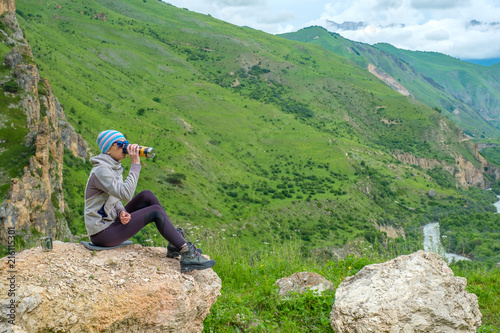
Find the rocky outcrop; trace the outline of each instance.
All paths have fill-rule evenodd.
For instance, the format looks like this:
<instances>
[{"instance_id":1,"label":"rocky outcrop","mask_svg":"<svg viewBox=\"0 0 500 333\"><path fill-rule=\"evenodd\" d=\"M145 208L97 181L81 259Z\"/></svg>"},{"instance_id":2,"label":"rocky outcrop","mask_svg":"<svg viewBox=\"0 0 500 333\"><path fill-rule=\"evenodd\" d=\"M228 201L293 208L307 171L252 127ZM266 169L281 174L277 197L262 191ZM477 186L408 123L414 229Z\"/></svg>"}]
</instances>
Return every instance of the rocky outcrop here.
<instances>
[{"instance_id":1,"label":"rocky outcrop","mask_svg":"<svg viewBox=\"0 0 500 333\"><path fill-rule=\"evenodd\" d=\"M335 289L333 283L329 281L319 274L310 272L299 272L287 277L281 278L275 282L279 289L279 296L284 297L291 293L299 293L301 294L309 290L313 291L319 295L321 295L323 291L329 290L333 291Z\"/></svg>"},{"instance_id":2,"label":"rocky outcrop","mask_svg":"<svg viewBox=\"0 0 500 333\"><path fill-rule=\"evenodd\" d=\"M480 161L482 169L489 175L493 177L494 181L500 179L500 168L497 168L499 167L493 165L489 162L480 154L479 149L479 145L475 144L474 148L475 150L475 154L476 158Z\"/></svg>"},{"instance_id":3,"label":"rocky outcrop","mask_svg":"<svg viewBox=\"0 0 500 333\"><path fill-rule=\"evenodd\" d=\"M425 170L443 166L443 162L440 161L435 159L423 158L417 157L409 153L403 152L404 153L395 154L394 157L401 162L405 164L418 166Z\"/></svg>"},{"instance_id":4,"label":"rocky outcrop","mask_svg":"<svg viewBox=\"0 0 500 333\"><path fill-rule=\"evenodd\" d=\"M477 168L469 161L461 157L455 159L456 167L456 173L449 172L454 176L457 181L457 183L464 187L472 186L477 187L484 188L488 187L484 178L483 172L484 168Z\"/></svg>"},{"instance_id":5,"label":"rocky outcrop","mask_svg":"<svg viewBox=\"0 0 500 333\"><path fill-rule=\"evenodd\" d=\"M395 239L396 238L401 237L406 240L406 234L405 236L404 228L400 226L401 227L397 227L390 225L385 225L374 222L374 226L380 231L386 233L387 237Z\"/></svg>"},{"instance_id":6,"label":"rocky outcrop","mask_svg":"<svg viewBox=\"0 0 500 333\"><path fill-rule=\"evenodd\" d=\"M366 266L354 276L348 277L338 286L335 299L331 314L331 326L337 332L475 332L481 324L481 315L476 294L468 293L465 289L467 282L465 278L454 276L453 272L437 253L419 251L410 255L401 256L385 263Z\"/></svg>"},{"instance_id":7,"label":"rocky outcrop","mask_svg":"<svg viewBox=\"0 0 500 333\"><path fill-rule=\"evenodd\" d=\"M401 84L391 76L386 73L374 65L370 63L367 68L370 72L381 80L394 90L401 94L405 96L410 96L410 92Z\"/></svg>"},{"instance_id":8,"label":"rocky outcrop","mask_svg":"<svg viewBox=\"0 0 500 333\"><path fill-rule=\"evenodd\" d=\"M20 108L25 114L29 132L25 139L25 145L33 147L35 152L34 156L30 158L21 177L12 179L8 196L0 205L0 241L6 241L6 230L10 227L14 227L19 235L24 235L26 239L30 239L33 232L59 237L63 237L71 235L62 214L65 206L62 185L62 173L64 148L70 149L74 155L83 158L87 158L87 147L82 137L78 135L67 121L62 108L56 97L53 95L48 81L40 78L38 70L34 62L30 47L24 37L16 18L14 0L0 0L0 14L4 23L10 28L1 32L7 37L4 41L11 49L4 59L4 64L11 69L9 75L1 80L13 78L19 85Z\"/></svg>"},{"instance_id":9,"label":"rocky outcrop","mask_svg":"<svg viewBox=\"0 0 500 333\"><path fill-rule=\"evenodd\" d=\"M11 37L6 31L1 33L6 37L8 43L16 44L16 41L21 41L23 38L23 34L21 30L17 21L15 11L16 9L14 0L0 0L0 16L2 20L9 28L13 29L13 32L11 32Z\"/></svg>"},{"instance_id":10,"label":"rocky outcrop","mask_svg":"<svg viewBox=\"0 0 500 333\"><path fill-rule=\"evenodd\" d=\"M0 332L176 332L201 332L203 328L203 321L220 294L221 281L215 272L211 269L181 274L179 260L166 258L166 248L145 247L134 245L106 251L93 252L86 249L81 244L54 242L53 251L42 251L40 246L20 252L16 257L15 290L15 297L8 297L7 293L2 293L0 325ZM9 290L9 274L8 258L3 258L0 269L0 290ZM15 309L15 326L8 322L10 299L14 299Z\"/></svg>"},{"instance_id":11,"label":"rocky outcrop","mask_svg":"<svg viewBox=\"0 0 500 333\"><path fill-rule=\"evenodd\" d=\"M2 0L4 1L0 1L0 15L2 15L5 13L14 13L15 11L15 1L13 0Z\"/></svg>"},{"instance_id":12,"label":"rocky outcrop","mask_svg":"<svg viewBox=\"0 0 500 333\"><path fill-rule=\"evenodd\" d=\"M467 160L461 156L455 157L455 165L450 165L445 162L434 159L424 158L417 157L409 153L404 152L404 153L395 154L394 157L402 163L410 165L415 165L426 170L438 167L442 168L450 173L455 179L458 186L467 188L470 186L479 187L484 189L490 186L484 176L485 171L496 179L500 178L500 170L496 167L488 163L480 154L476 152L476 157L481 165L480 167L476 167L473 163Z\"/></svg>"}]
</instances>

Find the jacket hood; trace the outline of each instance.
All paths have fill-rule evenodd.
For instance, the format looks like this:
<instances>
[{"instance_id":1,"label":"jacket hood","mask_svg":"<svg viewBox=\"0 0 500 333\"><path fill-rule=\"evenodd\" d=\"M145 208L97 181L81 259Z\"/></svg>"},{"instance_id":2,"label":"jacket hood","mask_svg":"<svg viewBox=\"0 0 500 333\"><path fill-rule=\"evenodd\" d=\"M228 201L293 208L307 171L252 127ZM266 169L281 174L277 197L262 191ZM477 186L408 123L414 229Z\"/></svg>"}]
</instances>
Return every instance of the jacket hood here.
<instances>
[{"instance_id":1,"label":"jacket hood","mask_svg":"<svg viewBox=\"0 0 500 333\"><path fill-rule=\"evenodd\" d=\"M122 165L121 162L117 161L110 156L110 155L102 153L98 155L91 158L90 159L91 164L92 163L93 167L102 166L110 167L111 169L116 170L122 169Z\"/></svg>"}]
</instances>

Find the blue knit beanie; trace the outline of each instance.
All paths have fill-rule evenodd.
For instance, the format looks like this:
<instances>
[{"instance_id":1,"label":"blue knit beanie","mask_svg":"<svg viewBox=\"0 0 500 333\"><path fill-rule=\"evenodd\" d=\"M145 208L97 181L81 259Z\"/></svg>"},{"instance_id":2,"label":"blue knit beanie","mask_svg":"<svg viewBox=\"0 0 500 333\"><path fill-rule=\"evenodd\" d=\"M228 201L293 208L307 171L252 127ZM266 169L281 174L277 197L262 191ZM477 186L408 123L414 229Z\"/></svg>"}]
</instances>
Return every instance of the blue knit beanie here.
<instances>
[{"instance_id":1,"label":"blue knit beanie","mask_svg":"<svg viewBox=\"0 0 500 333\"><path fill-rule=\"evenodd\" d=\"M97 139L97 143L102 153L107 153L113 143L121 139L126 140L123 134L117 131L111 130L105 130L107 131L103 131L98 135Z\"/></svg>"}]
</instances>

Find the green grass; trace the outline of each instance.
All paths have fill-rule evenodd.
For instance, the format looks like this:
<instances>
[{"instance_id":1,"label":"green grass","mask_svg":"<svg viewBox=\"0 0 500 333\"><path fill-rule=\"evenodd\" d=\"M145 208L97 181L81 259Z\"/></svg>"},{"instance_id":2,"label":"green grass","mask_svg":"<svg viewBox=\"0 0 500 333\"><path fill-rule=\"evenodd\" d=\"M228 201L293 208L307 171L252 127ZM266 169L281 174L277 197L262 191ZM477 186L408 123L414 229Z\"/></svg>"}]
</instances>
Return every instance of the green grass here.
<instances>
[{"instance_id":1,"label":"green grass","mask_svg":"<svg viewBox=\"0 0 500 333\"><path fill-rule=\"evenodd\" d=\"M500 135L499 126L499 118L496 112L500 103L500 95L495 87L498 75L498 71L493 68L467 63L445 55L433 52L417 52L398 49L390 44L382 43L373 45L350 41L335 33L331 33L320 27L310 27L298 31L280 35L287 39L321 45L335 54L344 57L365 68L371 63L387 73L409 90L412 96L432 107L461 126L467 134L473 136L475 140L497 140ZM476 110L482 110L479 114Z\"/></svg>"},{"instance_id":2,"label":"green grass","mask_svg":"<svg viewBox=\"0 0 500 333\"><path fill-rule=\"evenodd\" d=\"M19 97L15 95L5 93L0 90L0 108L2 111L0 114L0 154L2 161L0 168L0 197L4 198L9 188L11 179L21 177L24 172L24 168L28 163L29 157L33 154L32 147L25 146L25 136L28 134L26 117L19 107Z\"/></svg>"},{"instance_id":3,"label":"green grass","mask_svg":"<svg viewBox=\"0 0 500 333\"><path fill-rule=\"evenodd\" d=\"M144 161L138 191L148 189L157 194L175 224L190 223L212 229L224 227L256 247L272 239L261 227L268 229L283 239L300 229L304 248L340 246L359 237L384 237L374 226L374 221L415 230L431 204L454 209L447 196L468 200L470 194L458 192L453 182L441 172L432 172L400 164L393 155L403 152L455 165L454 156L462 155L476 165L473 144L460 141L460 130L435 110L415 100L395 93L362 68L318 46L295 42L250 29L238 27L157 1L126 0L72 1L59 8L30 0L17 1L18 18L31 46L42 76L47 77L70 122L89 144L92 153L98 153L95 138L100 131L112 128L123 132L130 141L157 148L157 158ZM63 188L69 209L65 214L72 232L83 234L82 195L90 165L65 157ZM151 225L134 240L144 244L145 238L163 242ZM426 194L432 188L440 194L436 200L429 200ZM174 184L168 179L177 174L183 175L182 183ZM106 20L99 19L98 13L106 14Z\"/></svg>"},{"instance_id":4,"label":"green grass","mask_svg":"<svg viewBox=\"0 0 500 333\"><path fill-rule=\"evenodd\" d=\"M92 154L99 153L94 140L99 132L110 128L122 131L130 141L153 147L158 151L156 159L142 161L141 179L137 191L148 189L157 194L175 225L206 230L201 246L218 261L216 270L223 281L222 295L205 323L207 331L328 331L333 293L320 298L308 294L280 300L273 284L279 278L304 270L320 273L336 284L368 264L420 249L422 242L421 225L442 219L452 239L462 238L463 242L448 244L458 251L469 245L466 255L475 255L486 262L498 257L496 220L491 213L494 194L482 191L457 189L450 176L440 170L426 170L398 162L393 155L405 152L455 165L454 157L461 156L478 166L472 142L461 142L460 129L434 109L411 98L400 96L359 66L316 45L295 42L250 29L238 27L157 1L124 0L72 1L58 7L34 0L16 1L19 18L42 76L47 78L69 121L89 144ZM85 235L83 220L83 192L91 165L65 153L63 189L68 206L65 216L74 235ZM5 192L13 172L20 172L31 154L21 143L26 133L21 111L7 106L18 103L18 98L6 95L0 98L2 117L7 117L4 135L15 140L1 158L9 158L1 189ZM144 246L149 238L158 246L167 246L152 224L133 239ZM375 224L401 228L407 237L393 240L375 228ZM462 274L470 274L488 294L495 284L482 279L474 267L464 269ZM355 254L342 261L331 261L331 250L347 246ZM498 312L488 296L482 303L482 311ZM465 231L452 222L474 215ZM484 325L498 325L493 315ZM438 194L432 198L426 195L431 188ZM453 219L452 212L460 212L461 219ZM484 237L480 245L475 242L476 237ZM4 55L9 49L3 46L0 50ZM494 252L488 258L484 249ZM10 74L4 67L2 76ZM124 161L126 171L131 162Z\"/></svg>"},{"instance_id":5,"label":"green grass","mask_svg":"<svg viewBox=\"0 0 500 333\"><path fill-rule=\"evenodd\" d=\"M465 277L468 283L467 290L468 291L477 295L480 309L483 316L482 319L483 326L477 332L500 332L500 267L492 268L483 267L482 265L472 264L468 262L460 262L450 267L454 270L455 275Z\"/></svg>"},{"instance_id":6,"label":"green grass","mask_svg":"<svg viewBox=\"0 0 500 333\"><path fill-rule=\"evenodd\" d=\"M495 147L497 146L493 147L490 147L482 150L481 153L484 156L490 161L491 161L496 164L500 164L500 147Z\"/></svg>"},{"instance_id":7,"label":"green grass","mask_svg":"<svg viewBox=\"0 0 500 333\"><path fill-rule=\"evenodd\" d=\"M362 242L347 244L352 254L343 260L334 259L330 253L319 252L312 256L302 251L302 243L297 236L286 242L272 241L263 248L256 248L226 231L203 233L196 231L202 247L217 263L214 269L222 280L221 294L204 323L204 332L333 332L329 318L335 298L334 292L326 292L321 296L316 296L311 292L300 295L296 294L281 299L278 293L278 288L274 284L278 279L303 271L318 273L333 283L336 288L345 277L354 275L366 265L383 262L400 254L407 254L417 250L419 245L404 248L401 243L393 243L386 251L382 248L366 248L367 244ZM483 324L478 332L500 332L499 302L500 291L498 287L500 272L500 268L492 268L485 265L460 262L451 266L457 276L462 276L468 279L468 291L478 296L480 310L483 315Z\"/></svg>"},{"instance_id":8,"label":"green grass","mask_svg":"<svg viewBox=\"0 0 500 333\"><path fill-rule=\"evenodd\" d=\"M301 252L301 245L300 238L280 244L274 241L262 249L253 249L249 244L245 244L236 237L228 235L226 240L216 239L211 239L204 242L203 246L209 248L210 256L218 261L215 269L222 281L223 287L219 298L204 323L204 332L211 332L332 332L329 317L334 300L334 292L324 292L321 297L316 296L311 292L300 295L291 295L281 299L278 294L278 290L274 283L279 279L297 272L305 271L319 273L337 285L347 276L354 274L369 262L366 259L351 257L344 261L336 262L314 258L304 258Z\"/></svg>"},{"instance_id":9,"label":"green grass","mask_svg":"<svg viewBox=\"0 0 500 333\"><path fill-rule=\"evenodd\" d=\"M249 29L236 27L214 19L157 2L123 1L78 1L65 4L61 9L31 0L18 1L19 20L31 45L41 74L50 80L52 89L63 105L68 119L89 144L93 153L97 153L95 138L99 131L112 128L122 131L130 141L155 147L158 153L154 160L144 160L138 191L149 189L158 195L175 224L189 224L211 229L225 228L256 248L300 232L303 252L341 246L362 237L376 244L387 237L374 227L374 222L402 228L409 237L405 244L410 247L422 237L417 230L421 225L459 207L460 203L478 200L470 192L459 192L444 172L423 170L399 163L392 155L403 152L454 164L453 156L460 154L476 164L472 143L460 142L459 129L430 107L394 92L361 68L317 46L294 42ZM65 214L73 233L83 235L82 195L90 165L65 156L64 189L69 209ZM166 245L151 225L134 240L143 244L146 239L154 239L156 244ZM184 175L180 185L168 180L175 174ZM426 194L432 188L439 195L431 200ZM98 13L106 13L106 21L95 18Z\"/></svg>"}]
</instances>

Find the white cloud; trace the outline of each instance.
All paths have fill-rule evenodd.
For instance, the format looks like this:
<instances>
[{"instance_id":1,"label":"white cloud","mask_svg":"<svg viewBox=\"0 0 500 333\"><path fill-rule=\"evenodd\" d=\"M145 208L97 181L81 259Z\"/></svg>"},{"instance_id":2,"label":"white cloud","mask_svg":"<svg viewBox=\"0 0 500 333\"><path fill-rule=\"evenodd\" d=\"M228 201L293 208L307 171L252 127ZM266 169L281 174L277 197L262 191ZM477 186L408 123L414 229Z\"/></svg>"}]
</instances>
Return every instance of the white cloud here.
<instances>
[{"instance_id":1,"label":"white cloud","mask_svg":"<svg viewBox=\"0 0 500 333\"><path fill-rule=\"evenodd\" d=\"M380 0L376 1L360 0L349 5L344 2L341 6L337 1L327 4L320 20L314 22L331 29L325 21L330 20L340 23L347 21L361 21L366 22L368 26L361 30L355 31L336 31L346 38L371 44L379 42L386 42L403 49L440 52L464 59L474 59L500 57L500 25L489 24L495 20L500 22L500 3L488 0L477 0L473 2L468 0L401 0L397 4L389 0ZM476 20L483 23L475 26L469 25L471 20ZM376 10L383 7L387 10Z\"/></svg>"},{"instance_id":2,"label":"white cloud","mask_svg":"<svg viewBox=\"0 0 500 333\"><path fill-rule=\"evenodd\" d=\"M296 18L296 15L291 11L279 11L281 12L273 13L266 13L263 15L257 18L257 22L259 23L266 24L282 24L282 23L290 21Z\"/></svg>"},{"instance_id":3,"label":"white cloud","mask_svg":"<svg viewBox=\"0 0 500 333\"><path fill-rule=\"evenodd\" d=\"M411 6L416 9L449 9L464 6L470 5L472 1L468 0L411 0Z\"/></svg>"},{"instance_id":4,"label":"white cloud","mask_svg":"<svg viewBox=\"0 0 500 333\"><path fill-rule=\"evenodd\" d=\"M212 0L211 2L220 6L239 7L248 7L246 6L254 7L262 4L265 2L262 0Z\"/></svg>"},{"instance_id":5,"label":"white cloud","mask_svg":"<svg viewBox=\"0 0 500 333\"><path fill-rule=\"evenodd\" d=\"M336 31L346 38L371 44L382 42L390 43L397 47L411 50L434 51L454 56L462 59L500 57L500 24L495 25L494 22L500 22L500 1L495 0L320 0L235 0L166 0L176 6L206 14L210 14L214 17L241 26L248 26L274 34L295 31L311 25L320 25L334 32L328 21L340 23L347 21L367 23L362 30L352 31ZM471 25L471 20L479 21L481 24Z\"/></svg>"},{"instance_id":6,"label":"white cloud","mask_svg":"<svg viewBox=\"0 0 500 333\"><path fill-rule=\"evenodd\" d=\"M438 30L431 31L425 34L425 39L431 41L439 41L448 40L450 37L449 33L446 31L442 29Z\"/></svg>"}]
</instances>

